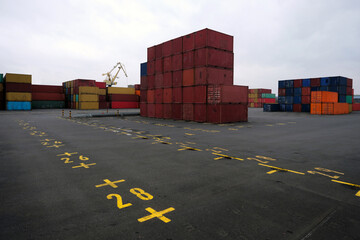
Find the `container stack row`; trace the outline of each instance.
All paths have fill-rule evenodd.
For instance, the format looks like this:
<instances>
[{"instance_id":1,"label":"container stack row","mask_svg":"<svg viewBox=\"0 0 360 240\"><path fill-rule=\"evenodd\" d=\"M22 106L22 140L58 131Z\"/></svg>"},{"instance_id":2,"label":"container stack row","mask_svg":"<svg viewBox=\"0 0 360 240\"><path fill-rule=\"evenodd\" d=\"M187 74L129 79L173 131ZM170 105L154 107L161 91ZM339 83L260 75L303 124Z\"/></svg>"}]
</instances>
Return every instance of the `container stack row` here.
<instances>
[{"instance_id":1,"label":"container stack row","mask_svg":"<svg viewBox=\"0 0 360 240\"><path fill-rule=\"evenodd\" d=\"M108 87L107 90L107 98L110 105L109 108L115 109L122 108L139 108L139 104L140 98L139 96L135 94L135 88L130 88L112 87Z\"/></svg>"},{"instance_id":2,"label":"container stack row","mask_svg":"<svg viewBox=\"0 0 360 240\"><path fill-rule=\"evenodd\" d=\"M3 76L4 75L0 73L0 110L4 110L5 109L5 105L4 90Z\"/></svg>"},{"instance_id":3,"label":"container stack row","mask_svg":"<svg viewBox=\"0 0 360 240\"><path fill-rule=\"evenodd\" d=\"M6 110L31 110L31 106L32 96L31 89L32 75L16 74L7 73L4 78L4 85L6 105Z\"/></svg>"},{"instance_id":4,"label":"container stack row","mask_svg":"<svg viewBox=\"0 0 360 240\"><path fill-rule=\"evenodd\" d=\"M354 95L353 102L353 107L352 105L353 109L351 110L356 111L360 111L360 95Z\"/></svg>"},{"instance_id":5,"label":"container stack row","mask_svg":"<svg viewBox=\"0 0 360 240\"><path fill-rule=\"evenodd\" d=\"M63 92L63 88L62 86L40 85L32 85L32 109L51 109L64 108L65 106L65 95Z\"/></svg>"},{"instance_id":6,"label":"container stack row","mask_svg":"<svg viewBox=\"0 0 360 240\"><path fill-rule=\"evenodd\" d=\"M106 97L106 83L104 82L95 82L95 86L98 87L99 106L99 109L107 109L108 107L108 103Z\"/></svg>"},{"instance_id":7,"label":"container stack row","mask_svg":"<svg viewBox=\"0 0 360 240\"><path fill-rule=\"evenodd\" d=\"M273 91L270 89L249 89L248 94L248 107L257 108L262 108L264 104L272 104L276 103L276 98L275 94L270 93Z\"/></svg>"},{"instance_id":8,"label":"container stack row","mask_svg":"<svg viewBox=\"0 0 360 240\"><path fill-rule=\"evenodd\" d=\"M311 114L324 115L332 115L347 114L350 112L349 105L348 103L339 103L338 100L338 93L336 92L320 91L312 91L311 94L311 107L310 112Z\"/></svg>"},{"instance_id":9,"label":"container stack row","mask_svg":"<svg viewBox=\"0 0 360 240\"><path fill-rule=\"evenodd\" d=\"M140 65L141 75L141 79L140 112L141 116L150 117L201 122L222 123L228 122L247 121L247 97L248 86L233 86L233 65L234 61L233 46L233 37L225 34L208 29L203 30L180 37L149 48L147 50L147 62Z\"/></svg>"},{"instance_id":10,"label":"container stack row","mask_svg":"<svg viewBox=\"0 0 360 240\"><path fill-rule=\"evenodd\" d=\"M353 93L352 84L352 79L347 78L339 76L334 77L327 77L306 79L288 80L279 81L278 100L280 111L297 112L310 112L311 97L311 93L315 91L323 91L338 92L338 103L349 103L349 110L351 113Z\"/></svg>"}]
</instances>

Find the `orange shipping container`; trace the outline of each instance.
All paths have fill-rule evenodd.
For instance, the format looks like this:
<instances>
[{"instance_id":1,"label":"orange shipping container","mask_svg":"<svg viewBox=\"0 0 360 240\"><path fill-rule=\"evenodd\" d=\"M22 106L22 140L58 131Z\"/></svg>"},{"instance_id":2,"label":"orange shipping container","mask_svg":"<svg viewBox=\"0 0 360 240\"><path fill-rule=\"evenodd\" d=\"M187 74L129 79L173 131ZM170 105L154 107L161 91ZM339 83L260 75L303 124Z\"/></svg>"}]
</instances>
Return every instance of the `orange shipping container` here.
<instances>
[{"instance_id":1,"label":"orange shipping container","mask_svg":"<svg viewBox=\"0 0 360 240\"><path fill-rule=\"evenodd\" d=\"M313 114L321 114L321 103L311 103L310 113Z\"/></svg>"},{"instance_id":2,"label":"orange shipping container","mask_svg":"<svg viewBox=\"0 0 360 240\"><path fill-rule=\"evenodd\" d=\"M312 91L311 94L311 103L334 103L338 102L338 94L337 92L319 91Z\"/></svg>"},{"instance_id":3,"label":"orange shipping container","mask_svg":"<svg viewBox=\"0 0 360 240\"><path fill-rule=\"evenodd\" d=\"M136 95L140 96L140 90L136 90L135 93Z\"/></svg>"},{"instance_id":4,"label":"orange shipping container","mask_svg":"<svg viewBox=\"0 0 360 240\"><path fill-rule=\"evenodd\" d=\"M334 114L338 115L339 114L348 114L349 112L349 108L348 103L334 103Z\"/></svg>"},{"instance_id":5,"label":"orange shipping container","mask_svg":"<svg viewBox=\"0 0 360 240\"><path fill-rule=\"evenodd\" d=\"M324 115L333 115L334 113L334 103L323 103L321 107L321 113Z\"/></svg>"}]
</instances>

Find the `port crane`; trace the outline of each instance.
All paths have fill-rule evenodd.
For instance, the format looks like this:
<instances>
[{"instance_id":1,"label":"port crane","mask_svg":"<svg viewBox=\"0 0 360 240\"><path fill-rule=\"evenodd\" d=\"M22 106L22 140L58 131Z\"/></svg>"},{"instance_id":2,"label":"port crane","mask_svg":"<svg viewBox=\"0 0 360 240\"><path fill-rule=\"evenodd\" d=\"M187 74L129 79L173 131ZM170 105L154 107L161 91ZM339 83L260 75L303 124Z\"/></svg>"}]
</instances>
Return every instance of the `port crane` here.
<instances>
[{"instance_id":1,"label":"port crane","mask_svg":"<svg viewBox=\"0 0 360 240\"><path fill-rule=\"evenodd\" d=\"M118 83L114 81L118 78L118 75L121 69L122 69L126 77L128 77L126 72L125 65L120 62L119 62L108 72L101 75L106 76L106 79L103 81L106 83L107 87L112 87L110 86L115 85ZM113 77L111 74L117 67L118 69L115 75Z\"/></svg>"}]
</instances>

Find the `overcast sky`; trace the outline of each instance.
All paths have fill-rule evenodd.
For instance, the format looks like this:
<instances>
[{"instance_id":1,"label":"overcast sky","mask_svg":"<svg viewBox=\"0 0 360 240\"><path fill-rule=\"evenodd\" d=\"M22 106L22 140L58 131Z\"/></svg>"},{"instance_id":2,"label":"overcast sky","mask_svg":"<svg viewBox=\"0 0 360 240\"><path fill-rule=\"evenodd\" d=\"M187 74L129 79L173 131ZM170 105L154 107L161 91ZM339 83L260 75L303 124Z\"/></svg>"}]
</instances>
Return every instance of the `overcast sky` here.
<instances>
[{"instance_id":1,"label":"overcast sky","mask_svg":"<svg viewBox=\"0 0 360 240\"><path fill-rule=\"evenodd\" d=\"M102 73L107 72L119 61L125 64L129 78L120 73L119 87L140 82L140 63L146 62L147 48L174 38L205 28L213 29L234 36L234 83L238 85L247 85L251 88L270 88L277 93L277 80L340 75L354 79L355 93L360 94L360 0L231 0L217 1L187 0L167 1L147 0L143 1L97 0L0 0L0 55L0 72L27 73L33 75L33 83L59 85L65 81L79 78L86 79L103 80Z\"/></svg>"}]
</instances>

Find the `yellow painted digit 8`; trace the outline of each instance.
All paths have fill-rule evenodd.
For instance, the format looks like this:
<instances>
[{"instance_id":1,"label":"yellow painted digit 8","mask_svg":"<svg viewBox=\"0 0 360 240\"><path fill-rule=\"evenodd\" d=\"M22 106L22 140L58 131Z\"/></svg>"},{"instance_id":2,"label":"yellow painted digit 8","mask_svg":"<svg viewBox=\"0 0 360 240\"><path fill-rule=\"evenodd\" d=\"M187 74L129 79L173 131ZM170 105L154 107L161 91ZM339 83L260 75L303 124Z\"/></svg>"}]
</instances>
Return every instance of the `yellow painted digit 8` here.
<instances>
[{"instance_id":1,"label":"yellow painted digit 8","mask_svg":"<svg viewBox=\"0 0 360 240\"><path fill-rule=\"evenodd\" d=\"M153 196L150 194L139 188L132 188L130 191L131 193L135 195L142 200L149 200L153 199Z\"/></svg>"}]
</instances>

